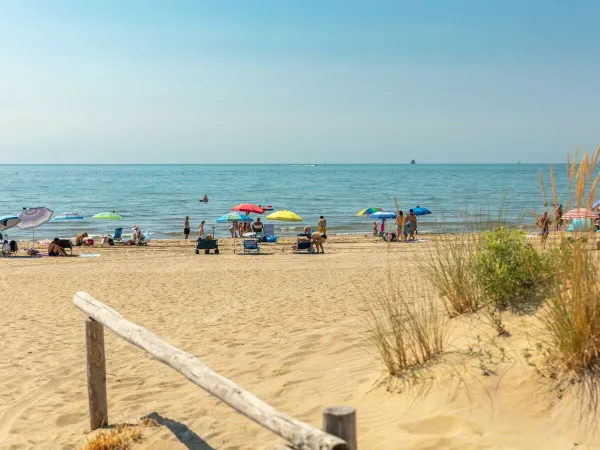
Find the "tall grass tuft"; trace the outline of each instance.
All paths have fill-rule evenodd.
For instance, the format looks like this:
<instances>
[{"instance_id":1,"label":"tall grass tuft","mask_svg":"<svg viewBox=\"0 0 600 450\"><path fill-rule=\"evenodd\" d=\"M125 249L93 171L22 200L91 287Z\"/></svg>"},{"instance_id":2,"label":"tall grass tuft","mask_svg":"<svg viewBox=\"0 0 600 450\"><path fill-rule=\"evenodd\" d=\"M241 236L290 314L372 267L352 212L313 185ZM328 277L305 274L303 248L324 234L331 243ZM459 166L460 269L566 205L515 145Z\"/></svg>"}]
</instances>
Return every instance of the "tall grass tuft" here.
<instances>
[{"instance_id":1,"label":"tall grass tuft","mask_svg":"<svg viewBox=\"0 0 600 450\"><path fill-rule=\"evenodd\" d=\"M409 368L422 365L443 352L447 328L447 321L436 300L427 289L421 289L421 293L417 294L417 290L412 288L405 292L401 290L400 285L389 279L387 287L382 288L368 299L368 324L371 338L378 352L390 375L397 375Z\"/></svg>"},{"instance_id":2,"label":"tall grass tuft","mask_svg":"<svg viewBox=\"0 0 600 450\"><path fill-rule=\"evenodd\" d=\"M479 238L477 234L463 232L448 236L443 236L439 239L433 241L435 252L429 252L423 264L422 268L430 282L442 299L448 317L477 312L481 306L481 298L480 291L473 265L473 259Z\"/></svg>"},{"instance_id":3,"label":"tall grass tuft","mask_svg":"<svg viewBox=\"0 0 600 450\"><path fill-rule=\"evenodd\" d=\"M555 280L552 292L542 313L541 318L549 336L549 348L552 363L557 363L565 372L581 376L595 369L600 359L600 277L598 255L596 248L595 230L592 229L587 239L572 239L562 232L558 237L554 254L555 260ZM596 196L596 189L600 175L594 176L600 153L600 146L591 158L586 152L578 164L576 155L573 161L568 158L567 173L569 178L570 196L569 202L571 207L589 209ZM551 168L551 181L555 199L556 193L553 172Z\"/></svg>"}]
</instances>

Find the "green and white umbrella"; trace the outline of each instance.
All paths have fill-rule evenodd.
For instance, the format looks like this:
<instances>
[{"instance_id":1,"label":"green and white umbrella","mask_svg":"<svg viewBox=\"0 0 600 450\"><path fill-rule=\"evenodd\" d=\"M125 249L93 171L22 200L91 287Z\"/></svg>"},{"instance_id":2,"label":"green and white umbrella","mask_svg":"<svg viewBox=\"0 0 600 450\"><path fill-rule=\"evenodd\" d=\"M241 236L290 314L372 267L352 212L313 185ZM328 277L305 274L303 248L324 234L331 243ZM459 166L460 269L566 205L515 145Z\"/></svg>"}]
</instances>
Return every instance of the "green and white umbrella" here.
<instances>
[{"instance_id":1,"label":"green and white umbrella","mask_svg":"<svg viewBox=\"0 0 600 450\"><path fill-rule=\"evenodd\" d=\"M94 219L105 220L121 220L122 216L119 215L114 212L105 212L94 215L92 218Z\"/></svg>"}]
</instances>

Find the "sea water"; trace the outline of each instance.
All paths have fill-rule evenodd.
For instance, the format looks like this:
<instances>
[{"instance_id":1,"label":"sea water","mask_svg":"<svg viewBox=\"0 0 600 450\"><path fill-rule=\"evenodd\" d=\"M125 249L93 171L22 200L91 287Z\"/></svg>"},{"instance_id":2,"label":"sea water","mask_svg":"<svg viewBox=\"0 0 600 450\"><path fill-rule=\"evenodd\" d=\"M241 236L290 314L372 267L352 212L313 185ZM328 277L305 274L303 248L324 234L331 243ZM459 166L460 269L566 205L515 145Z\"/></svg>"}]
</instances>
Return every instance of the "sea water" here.
<instances>
[{"instance_id":1,"label":"sea water","mask_svg":"<svg viewBox=\"0 0 600 450\"><path fill-rule=\"evenodd\" d=\"M394 196L401 210L422 206L431 210L433 214L419 218L420 232L451 230L466 221L479 222L494 221L501 217L503 223L515 226L534 223L532 211L541 214L544 209L551 209L550 166L546 164L481 165L324 165L0 165L0 216L19 213L23 207L45 206L53 210L55 216L68 212L78 212L85 216L84 221L49 222L36 229L36 238L67 237L83 231L99 235L123 226L125 234L135 224L153 233L153 238L179 238L183 236L183 222L186 215L190 217L192 231L196 230L201 219L206 221L205 231L211 232L214 225L216 236L226 236L229 224L216 224L215 220L237 204L249 202L294 211L304 219L302 223L275 222L276 234L293 235L307 225L314 227L320 215L326 216L329 233L371 233L372 220L355 216L362 208L373 207L395 210ZM565 164L554 166L560 200L566 205L568 196ZM104 221L92 219L94 214L114 210L124 218L119 221ZM12 239L31 238L32 231L15 228L6 231ZM538 176L539 171L545 179L548 191L544 200ZM205 194L210 198L208 203L198 202Z\"/></svg>"}]
</instances>

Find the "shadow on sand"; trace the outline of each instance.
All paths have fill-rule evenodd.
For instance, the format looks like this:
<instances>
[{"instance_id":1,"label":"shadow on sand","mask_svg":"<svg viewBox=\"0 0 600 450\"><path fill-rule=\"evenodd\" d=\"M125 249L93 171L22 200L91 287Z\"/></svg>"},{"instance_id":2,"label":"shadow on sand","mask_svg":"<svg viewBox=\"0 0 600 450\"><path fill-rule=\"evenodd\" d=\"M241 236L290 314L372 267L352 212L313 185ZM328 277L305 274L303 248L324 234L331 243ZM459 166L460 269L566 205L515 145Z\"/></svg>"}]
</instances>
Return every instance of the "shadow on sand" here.
<instances>
[{"instance_id":1,"label":"shadow on sand","mask_svg":"<svg viewBox=\"0 0 600 450\"><path fill-rule=\"evenodd\" d=\"M144 417L146 417L154 420L159 424L168 428L187 449L194 450L216 450L212 447L184 424L161 416L158 412L153 412Z\"/></svg>"}]
</instances>

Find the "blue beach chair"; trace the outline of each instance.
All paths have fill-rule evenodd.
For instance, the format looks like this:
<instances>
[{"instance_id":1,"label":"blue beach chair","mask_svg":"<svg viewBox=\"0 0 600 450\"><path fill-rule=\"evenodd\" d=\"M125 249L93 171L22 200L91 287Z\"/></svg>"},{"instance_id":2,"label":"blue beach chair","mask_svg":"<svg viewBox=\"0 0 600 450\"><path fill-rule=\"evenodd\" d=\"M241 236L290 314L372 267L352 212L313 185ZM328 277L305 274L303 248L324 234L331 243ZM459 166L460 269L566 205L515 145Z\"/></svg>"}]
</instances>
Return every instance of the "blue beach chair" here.
<instances>
[{"instance_id":1,"label":"blue beach chair","mask_svg":"<svg viewBox=\"0 0 600 450\"><path fill-rule=\"evenodd\" d=\"M244 250L244 254L248 254L253 253L259 254L260 252L260 248L257 240L244 240L243 242Z\"/></svg>"},{"instance_id":2,"label":"blue beach chair","mask_svg":"<svg viewBox=\"0 0 600 450\"><path fill-rule=\"evenodd\" d=\"M123 228L121 227L117 227L119 228L115 228L114 234L112 238L114 240L122 240L122 236Z\"/></svg>"}]
</instances>

